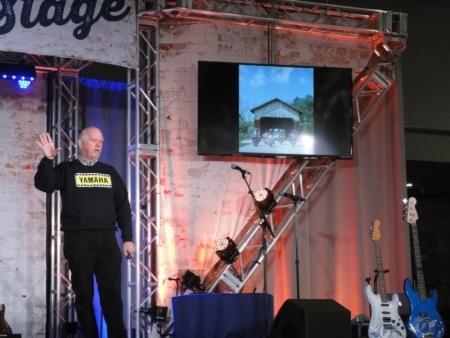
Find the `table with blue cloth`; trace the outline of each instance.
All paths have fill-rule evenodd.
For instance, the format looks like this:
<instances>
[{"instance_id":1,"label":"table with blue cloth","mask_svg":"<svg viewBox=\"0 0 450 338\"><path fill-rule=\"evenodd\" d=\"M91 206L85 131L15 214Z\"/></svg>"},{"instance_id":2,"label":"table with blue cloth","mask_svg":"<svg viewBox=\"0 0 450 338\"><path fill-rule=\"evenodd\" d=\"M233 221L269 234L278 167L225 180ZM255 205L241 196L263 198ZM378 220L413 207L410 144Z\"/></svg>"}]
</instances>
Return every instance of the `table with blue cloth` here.
<instances>
[{"instance_id":1,"label":"table with blue cloth","mask_svg":"<svg viewBox=\"0 0 450 338\"><path fill-rule=\"evenodd\" d=\"M263 338L267 336L273 320L273 296L265 293L243 293L239 294L219 293L202 293L177 296L172 298L172 304L174 331L174 338Z\"/></svg>"}]
</instances>

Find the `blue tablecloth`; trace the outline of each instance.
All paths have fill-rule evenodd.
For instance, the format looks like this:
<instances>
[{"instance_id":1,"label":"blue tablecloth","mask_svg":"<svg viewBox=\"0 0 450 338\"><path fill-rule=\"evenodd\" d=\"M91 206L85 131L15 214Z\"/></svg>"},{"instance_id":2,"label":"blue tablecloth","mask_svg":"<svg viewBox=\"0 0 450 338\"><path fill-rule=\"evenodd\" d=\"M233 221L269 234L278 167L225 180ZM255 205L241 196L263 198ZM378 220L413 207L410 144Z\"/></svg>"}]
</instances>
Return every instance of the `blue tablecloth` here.
<instances>
[{"instance_id":1,"label":"blue tablecloth","mask_svg":"<svg viewBox=\"0 0 450 338\"><path fill-rule=\"evenodd\" d=\"M235 294L217 293L205 293L201 294L192 294L172 297L172 305L174 324L174 338L263 338L267 336L273 320L273 296L268 294L254 293Z\"/></svg>"}]
</instances>

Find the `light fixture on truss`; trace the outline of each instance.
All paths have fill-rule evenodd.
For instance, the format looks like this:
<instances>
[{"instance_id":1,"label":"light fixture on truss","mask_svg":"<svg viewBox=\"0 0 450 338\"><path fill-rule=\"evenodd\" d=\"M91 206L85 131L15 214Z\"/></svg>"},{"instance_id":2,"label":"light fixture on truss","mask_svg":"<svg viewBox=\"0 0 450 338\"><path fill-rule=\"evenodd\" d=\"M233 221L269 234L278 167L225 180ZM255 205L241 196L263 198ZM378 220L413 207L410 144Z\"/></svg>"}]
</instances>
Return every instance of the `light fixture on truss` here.
<instances>
[{"instance_id":1,"label":"light fixture on truss","mask_svg":"<svg viewBox=\"0 0 450 338\"><path fill-rule=\"evenodd\" d=\"M12 80L16 82L21 89L25 89L29 87L29 86L36 78L36 71L35 66L31 65L20 64L6 63L0 63L0 78L6 80Z\"/></svg>"}]
</instances>

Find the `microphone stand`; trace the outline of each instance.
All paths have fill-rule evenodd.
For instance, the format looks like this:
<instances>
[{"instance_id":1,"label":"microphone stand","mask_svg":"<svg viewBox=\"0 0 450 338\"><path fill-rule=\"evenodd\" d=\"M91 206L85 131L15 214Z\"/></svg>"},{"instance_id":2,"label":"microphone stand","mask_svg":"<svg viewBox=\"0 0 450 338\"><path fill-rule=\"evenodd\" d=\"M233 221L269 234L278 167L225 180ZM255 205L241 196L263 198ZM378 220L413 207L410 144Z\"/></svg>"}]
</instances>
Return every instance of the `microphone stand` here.
<instances>
[{"instance_id":1,"label":"microphone stand","mask_svg":"<svg viewBox=\"0 0 450 338\"><path fill-rule=\"evenodd\" d=\"M264 316L267 317L267 307L268 309L267 300L268 295L267 290L267 246L266 233L266 229L269 229L270 234L274 239L275 235L269 223L268 222L266 217L257 202L254 194L250 187L250 185L245 176L245 172L242 172L242 177L246 184L248 188L248 192L251 196L256 209L257 209L260 218L260 222L259 224L262 228L262 250L264 258L263 269L263 274L264 278L263 285L263 293L265 297L264 306ZM268 325L269 321L265 320L267 324L266 331L265 333L268 335L270 329ZM264 334L264 338L267 336Z\"/></svg>"},{"instance_id":2,"label":"microphone stand","mask_svg":"<svg viewBox=\"0 0 450 338\"><path fill-rule=\"evenodd\" d=\"M296 214L297 202L300 201L304 201L306 200L302 197L297 196L284 193L280 193L280 196L282 196L290 198L293 202L293 209L294 227L295 248L296 254L295 258L296 272L296 285L297 299L300 299L300 287L299 266L299 258L298 237L298 228Z\"/></svg>"},{"instance_id":3,"label":"microphone stand","mask_svg":"<svg viewBox=\"0 0 450 338\"><path fill-rule=\"evenodd\" d=\"M267 291L267 256L266 258L267 250L266 229L268 229L272 237L276 237L270 225L267 220L267 219L257 202L254 194L250 187L249 183L245 176L245 172L242 172L242 177L246 184L248 188L248 192L251 196L256 209L257 209L260 218L260 222L259 224L262 228L262 250L264 258L264 282L263 291L266 295Z\"/></svg>"},{"instance_id":4,"label":"microphone stand","mask_svg":"<svg viewBox=\"0 0 450 338\"><path fill-rule=\"evenodd\" d=\"M294 221L294 225L295 229L294 230L295 246L296 254L295 258L296 272L296 290L297 298L299 301L300 297L300 287L299 266L299 258L298 239L298 235L297 220L296 215L297 199L293 199L294 205L293 213Z\"/></svg>"}]
</instances>

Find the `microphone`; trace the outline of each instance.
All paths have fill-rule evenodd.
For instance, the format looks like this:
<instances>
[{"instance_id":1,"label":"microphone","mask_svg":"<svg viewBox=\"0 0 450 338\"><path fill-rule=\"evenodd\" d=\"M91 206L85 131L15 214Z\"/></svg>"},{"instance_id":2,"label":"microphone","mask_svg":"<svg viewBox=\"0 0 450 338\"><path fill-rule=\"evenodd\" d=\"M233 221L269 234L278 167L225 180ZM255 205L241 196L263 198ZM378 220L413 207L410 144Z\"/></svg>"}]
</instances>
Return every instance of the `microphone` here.
<instances>
[{"instance_id":1,"label":"microphone","mask_svg":"<svg viewBox=\"0 0 450 338\"><path fill-rule=\"evenodd\" d=\"M243 169L237 165L236 164L232 164L231 167L231 168L239 171L243 174L241 175L250 174L250 172L247 172L249 171Z\"/></svg>"},{"instance_id":2,"label":"microphone","mask_svg":"<svg viewBox=\"0 0 450 338\"><path fill-rule=\"evenodd\" d=\"M290 198L295 201L306 201L306 199L302 197L290 194L285 192L283 193L284 192L279 192L280 197L281 196Z\"/></svg>"}]
</instances>

